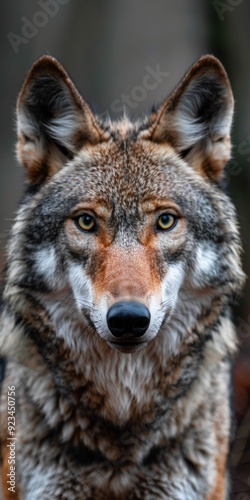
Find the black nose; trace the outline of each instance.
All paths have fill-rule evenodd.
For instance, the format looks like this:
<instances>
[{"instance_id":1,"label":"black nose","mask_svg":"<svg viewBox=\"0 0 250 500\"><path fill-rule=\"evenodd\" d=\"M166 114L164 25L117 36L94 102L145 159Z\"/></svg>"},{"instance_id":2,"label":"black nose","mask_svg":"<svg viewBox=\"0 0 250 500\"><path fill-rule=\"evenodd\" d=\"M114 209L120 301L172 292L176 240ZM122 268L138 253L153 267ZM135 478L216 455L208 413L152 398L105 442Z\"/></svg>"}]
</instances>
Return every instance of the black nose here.
<instances>
[{"instance_id":1,"label":"black nose","mask_svg":"<svg viewBox=\"0 0 250 500\"><path fill-rule=\"evenodd\" d=\"M107 314L107 323L110 331L114 336L118 338L127 337L140 337L147 331L150 321L150 313L146 306L138 302L132 301L120 301L111 306Z\"/></svg>"}]
</instances>

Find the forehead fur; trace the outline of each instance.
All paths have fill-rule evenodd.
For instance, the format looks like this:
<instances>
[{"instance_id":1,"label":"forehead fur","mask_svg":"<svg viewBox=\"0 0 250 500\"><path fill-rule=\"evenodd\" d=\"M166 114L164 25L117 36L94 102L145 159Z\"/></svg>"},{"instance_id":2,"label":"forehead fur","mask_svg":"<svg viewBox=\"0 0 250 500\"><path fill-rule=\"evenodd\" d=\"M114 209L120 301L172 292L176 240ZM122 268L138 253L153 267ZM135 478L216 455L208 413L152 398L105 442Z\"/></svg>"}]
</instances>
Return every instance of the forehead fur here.
<instances>
[{"instance_id":1,"label":"forehead fur","mask_svg":"<svg viewBox=\"0 0 250 500\"><path fill-rule=\"evenodd\" d=\"M163 146L142 138L136 127L126 119L117 125L115 137L111 135L110 140L95 146L83 147L70 165L72 176L78 175L84 185L85 192L108 199L115 203L115 193L119 192L120 201L122 193L127 203L131 197L136 199L153 196L169 196L172 188L184 180L179 178L179 173L183 174L186 182L193 182L200 186L205 185L205 180L187 166L185 162L177 155L172 146L165 143ZM66 173L70 174L69 168ZM127 130L124 134L125 126ZM58 179L62 177L59 174Z\"/></svg>"}]
</instances>

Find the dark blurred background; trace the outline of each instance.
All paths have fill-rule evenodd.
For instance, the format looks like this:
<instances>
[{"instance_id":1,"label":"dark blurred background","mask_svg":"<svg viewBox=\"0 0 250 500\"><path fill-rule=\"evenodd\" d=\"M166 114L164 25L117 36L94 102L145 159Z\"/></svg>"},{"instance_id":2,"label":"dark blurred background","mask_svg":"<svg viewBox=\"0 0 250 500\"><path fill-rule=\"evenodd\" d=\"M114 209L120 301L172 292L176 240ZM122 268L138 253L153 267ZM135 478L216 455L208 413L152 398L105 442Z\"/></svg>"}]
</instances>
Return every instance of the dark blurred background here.
<instances>
[{"instance_id":1,"label":"dark blurred background","mask_svg":"<svg viewBox=\"0 0 250 500\"><path fill-rule=\"evenodd\" d=\"M15 105L17 96L27 71L35 60L43 54L49 54L57 57L69 73L84 98L101 114L109 113L115 119L122 113L123 101L127 101L127 112L132 115L146 113L153 104L163 100L197 58L206 53L211 53L220 58L226 69L232 84L236 105L236 110L233 131L234 159L229 162L227 169L228 187L237 209L245 252L244 263L246 274L250 276L250 233L248 229L248 219L250 188L250 65L249 60L250 38L250 3L245 0L137 0L37 0L30 2L23 0L9 0L1 4L0 29L2 40L0 47L1 61L1 124L0 203L1 207L0 230L1 245L0 258L1 268L4 264L4 250L6 239L22 190L23 171L15 159ZM236 435L231 454L231 474L233 482L233 500L250 500L250 305L250 284L248 280L242 301L235 308L235 319L240 341L240 352L235 362L234 377L235 392L234 403L237 426ZM155 88L147 91L143 85L144 76L158 68L162 74L155 82Z\"/></svg>"}]
</instances>

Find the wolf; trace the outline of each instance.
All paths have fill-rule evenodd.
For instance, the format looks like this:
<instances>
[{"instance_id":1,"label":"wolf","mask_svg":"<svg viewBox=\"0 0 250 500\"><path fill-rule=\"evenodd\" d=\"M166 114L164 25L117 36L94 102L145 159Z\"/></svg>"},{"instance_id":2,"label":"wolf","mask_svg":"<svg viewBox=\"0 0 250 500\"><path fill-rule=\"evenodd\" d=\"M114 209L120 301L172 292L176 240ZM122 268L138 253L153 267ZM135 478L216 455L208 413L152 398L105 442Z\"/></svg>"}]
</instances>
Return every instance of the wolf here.
<instances>
[{"instance_id":1,"label":"wolf","mask_svg":"<svg viewBox=\"0 0 250 500\"><path fill-rule=\"evenodd\" d=\"M238 345L231 317L231 307L245 280L241 265L241 245L234 207L224 189L225 166L231 154L230 135L234 103L228 77L221 63L213 55L204 55L194 64L174 91L157 109L141 120L130 120L126 115L115 121L95 116L80 95L63 67L51 56L43 56L33 65L23 85L17 102L18 158L26 170L25 190L9 240L1 321L2 400L1 405L2 475L5 498L20 498L24 500L166 500L224 500L229 498L230 482L228 467L231 421L231 362ZM10 440L15 452L14 465L10 451ZM13 479L12 491L8 477Z\"/></svg>"}]
</instances>

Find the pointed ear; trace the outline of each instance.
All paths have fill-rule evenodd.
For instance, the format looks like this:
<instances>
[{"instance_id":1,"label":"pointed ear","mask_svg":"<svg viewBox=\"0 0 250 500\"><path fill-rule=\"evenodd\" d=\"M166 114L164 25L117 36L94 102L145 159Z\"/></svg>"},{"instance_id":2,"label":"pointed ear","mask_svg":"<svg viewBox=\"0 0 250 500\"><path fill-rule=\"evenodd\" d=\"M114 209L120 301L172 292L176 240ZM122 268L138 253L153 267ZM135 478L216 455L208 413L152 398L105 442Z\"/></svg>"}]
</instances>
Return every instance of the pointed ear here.
<instances>
[{"instance_id":1,"label":"pointed ear","mask_svg":"<svg viewBox=\"0 0 250 500\"><path fill-rule=\"evenodd\" d=\"M200 173L218 181L222 175L224 166L229 159L231 150L230 135L234 106L231 88L227 75L222 65L215 57L208 55L199 59L193 66L173 93L165 102L153 118L153 125L151 129L151 140L160 143L169 142L184 159Z\"/></svg>"},{"instance_id":2,"label":"pointed ear","mask_svg":"<svg viewBox=\"0 0 250 500\"><path fill-rule=\"evenodd\" d=\"M28 172L28 177L31 182L39 182L55 173L70 159L74 156L85 143L94 144L104 139L104 133L98 126L92 113L77 91L64 69L55 59L49 56L44 56L35 63L28 74L19 96L17 106L17 117L18 137L17 152L19 160L26 168Z\"/></svg>"}]
</instances>

